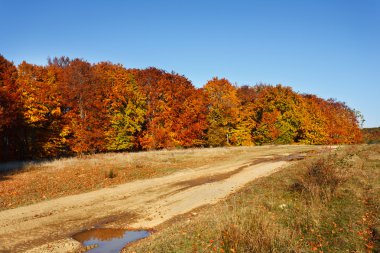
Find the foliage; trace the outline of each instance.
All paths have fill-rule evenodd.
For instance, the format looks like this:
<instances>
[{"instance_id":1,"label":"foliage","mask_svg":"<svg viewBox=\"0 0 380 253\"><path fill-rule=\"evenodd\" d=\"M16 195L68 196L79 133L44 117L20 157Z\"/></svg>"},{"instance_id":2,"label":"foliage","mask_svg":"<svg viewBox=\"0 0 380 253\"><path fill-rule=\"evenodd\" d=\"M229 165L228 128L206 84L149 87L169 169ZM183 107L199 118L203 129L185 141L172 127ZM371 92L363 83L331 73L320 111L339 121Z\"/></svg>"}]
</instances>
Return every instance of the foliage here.
<instances>
[{"instance_id":1,"label":"foliage","mask_svg":"<svg viewBox=\"0 0 380 253\"><path fill-rule=\"evenodd\" d=\"M366 128L362 129L362 134L363 132L365 142L370 144L379 143L380 143L380 129L379 127L377 128Z\"/></svg>"},{"instance_id":2,"label":"foliage","mask_svg":"<svg viewBox=\"0 0 380 253\"><path fill-rule=\"evenodd\" d=\"M51 78L54 73L52 69L26 63L22 62L18 67L18 76L17 83L20 95L20 101L22 105L21 111L23 116L25 128L27 129L24 138L24 144L29 152L34 157L57 156L64 152L64 141L60 135L63 127L61 105L61 100L57 91L57 85L53 78Z\"/></svg>"},{"instance_id":3,"label":"foliage","mask_svg":"<svg viewBox=\"0 0 380 253\"><path fill-rule=\"evenodd\" d=\"M146 117L142 127L143 129L139 136L139 143L142 149L152 149L196 146L203 143L203 132L206 126L203 100L200 93L195 88L188 79L175 73L166 73L165 71L154 68L150 68L143 70L132 70L138 84L141 88L146 98Z\"/></svg>"},{"instance_id":4,"label":"foliage","mask_svg":"<svg viewBox=\"0 0 380 253\"><path fill-rule=\"evenodd\" d=\"M276 87L265 85L260 85L253 88L256 93L254 101L250 106L252 116L257 124L252 130L254 142L258 144L269 143L279 143L281 144L292 143L298 140L298 134L304 115L302 109L302 100L299 95L292 91L290 87L284 87L280 85L274 86Z\"/></svg>"},{"instance_id":5,"label":"foliage","mask_svg":"<svg viewBox=\"0 0 380 253\"><path fill-rule=\"evenodd\" d=\"M103 124L103 128L105 132L107 143L106 149L114 151L131 150L136 147L136 137L139 132L145 117L145 98L136 83L132 75L124 68L120 65L114 65L110 63L100 63L94 66L95 72L98 81L103 86L104 106L107 110L105 120Z\"/></svg>"},{"instance_id":6,"label":"foliage","mask_svg":"<svg viewBox=\"0 0 380 253\"><path fill-rule=\"evenodd\" d=\"M20 94L17 88L16 82L17 78L17 70L15 66L1 55L0 56L0 160L11 160L23 158L21 153L28 152L23 148L22 138L18 136L24 129L24 124L21 113L22 104L19 102L20 98Z\"/></svg>"},{"instance_id":7,"label":"foliage","mask_svg":"<svg viewBox=\"0 0 380 253\"><path fill-rule=\"evenodd\" d=\"M236 127L239 112L238 108L239 104L239 100L237 96L237 91L227 79L222 79L214 78L205 85L204 90L205 95L208 100L208 112L207 119L208 125L207 136L208 144L212 146L218 146L231 145L231 141L230 141L233 131Z\"/></svg>"},{"instance_id":8,"label":"foliage","mask_svg":"<svg viewBox=\"0 0 380 253\"><path fill-rule=\"evenodd\" d=\"M6 161L20 159L35 159L105 152L204 146L259 145L268 143L279 144L299 143L312 144L351 144L361 142L363 137L360 128L363 119L360 113L341 102L330 99L325 100L314 95L296 93L289 87L278 85L233 86L227 79L214 77L201 88L195 88L187 78L174 72L169 73L156 68L138 69L128 69L119 64L107 62L92 64L81 59L71 59L64 57L49 59L47 66L39 66L23 62L17 67L0 55L0 161Z\"/></svg>"}]
</instances>

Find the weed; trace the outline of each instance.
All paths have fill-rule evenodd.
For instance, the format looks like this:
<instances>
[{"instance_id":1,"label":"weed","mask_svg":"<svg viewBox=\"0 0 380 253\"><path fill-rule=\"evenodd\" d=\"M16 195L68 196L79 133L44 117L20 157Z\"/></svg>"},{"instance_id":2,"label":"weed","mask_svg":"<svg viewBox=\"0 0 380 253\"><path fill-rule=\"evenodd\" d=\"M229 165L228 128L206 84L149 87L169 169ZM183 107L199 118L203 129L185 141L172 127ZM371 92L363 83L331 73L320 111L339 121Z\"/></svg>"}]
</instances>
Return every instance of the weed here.
<instances>
[{"instance_id":1,"label":"weed","mask_svg":"<svg viewBox=\"0 0 380 253\"><path fill-rule=\"evenodd\" d=\"M112 179L116 177L118 175L113 171L115 170L111 169L107 172L109 173L106 173L106 177L110 179Z\"/></svg>"}]
</instances>

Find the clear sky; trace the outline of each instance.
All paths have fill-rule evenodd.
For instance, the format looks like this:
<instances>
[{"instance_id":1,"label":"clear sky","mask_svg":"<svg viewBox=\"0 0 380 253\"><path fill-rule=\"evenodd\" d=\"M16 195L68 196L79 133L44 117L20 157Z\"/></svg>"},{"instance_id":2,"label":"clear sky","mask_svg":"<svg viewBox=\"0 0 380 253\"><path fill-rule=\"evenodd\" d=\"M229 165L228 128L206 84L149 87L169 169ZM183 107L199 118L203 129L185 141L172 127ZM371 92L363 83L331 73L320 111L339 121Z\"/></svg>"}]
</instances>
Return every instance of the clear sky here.
<instances>
[{"instance_id":1,"label":"clear sky","mask_svg":"<svg viewBox=\"0 0 380 253\"><path fill-rule=\"evenodd\" d=\"M228 78L231 82L239 84L255 84L260 82L290 86L297 92L315 94L325 98L335 98L362 112L366 120L365 127L380 126L380 0L290 0L230 1L218 0L212 1L202 0L185 1L177 0L167 1L119 0L62 0L40 1L0 0L0 54L17 64L24 60L36 64L46 64L48 57L65 56L82 58L91 62L106 61L121 63L128 68L142 68L153 66L182 74L191 80L195 86L201 87L210 79L215 76Z\"/></svg>"}]
</instances>

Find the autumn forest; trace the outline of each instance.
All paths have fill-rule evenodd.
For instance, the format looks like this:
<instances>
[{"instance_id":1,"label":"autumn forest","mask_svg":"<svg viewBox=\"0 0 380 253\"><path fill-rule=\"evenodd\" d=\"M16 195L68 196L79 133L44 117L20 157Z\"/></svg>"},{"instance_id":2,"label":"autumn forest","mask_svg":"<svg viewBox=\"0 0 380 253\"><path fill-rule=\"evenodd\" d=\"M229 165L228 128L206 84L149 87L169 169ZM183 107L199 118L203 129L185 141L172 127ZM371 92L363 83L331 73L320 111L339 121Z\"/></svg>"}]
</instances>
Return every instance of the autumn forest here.
<instances>
[{"instance_id":1,"label":"autumn forest","mask_svg":"<svg viewBox=\"0 0 380 253\"><path fill-rule=\"evenodd\" d=\"M77 155L102 152L133 151L165 148L242 145L283 144L299 143L306 144L349 144L362 142L358 113L343 103L332 99L325 100L314 95L296 93L292 88L280 85L273 86L265 84L236 86L223 78L212 78L201 88L196 88L185 76L151 67L146 69L128 69L118 64L103 62L93 64L81 59L71 59L64 57L49 59L47 65L41 66L23 62L17 66L0 55L0 161L35 159Z\"/></svg>"}]
</instances>

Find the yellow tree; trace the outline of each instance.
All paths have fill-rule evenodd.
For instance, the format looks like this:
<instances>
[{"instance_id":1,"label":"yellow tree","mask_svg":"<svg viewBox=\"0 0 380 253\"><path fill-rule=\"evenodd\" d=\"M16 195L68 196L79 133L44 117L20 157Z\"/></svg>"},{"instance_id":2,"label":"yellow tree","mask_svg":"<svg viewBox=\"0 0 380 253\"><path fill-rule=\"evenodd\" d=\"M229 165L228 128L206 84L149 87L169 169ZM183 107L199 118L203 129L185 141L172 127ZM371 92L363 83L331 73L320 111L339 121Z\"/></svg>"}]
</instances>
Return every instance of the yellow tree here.
<instances>
[{"instance_id":1,"label":"yellow tree","mask_svg":"<svg viewBox=\"0 0 380 253\"><path fill-rule=\"evenodd\" d=\"M207 119L208 123L207 136L208 145L217 146L229 145L233 144L231 140L239 117L239 101L236 88L226 79L219 79L215 77L204 86L204 91L205 95L208 100L208 110Z\"/></svg>"},{"instance_id":2,"label":"yellow tree","mask_svg":"<svg viewBox=\"0 0 380 253\"><path fill-rule=\"evenodd\" d=\"M248 146L253 144L252 136L252 132L256 124L254 117L254 112L253 108L255 99L257 94L255 88L247 85L242 85L244 86L237 87L237 95L240 101L239 109L239 113L237 123L235 129L233 129L232 137L232 141L235 145L242 146Z\"/></svg>"},{"instance_id":3,"label":"yellow tree","mask_svg":"<svg viewBox=\"0 0 380 253\"><path fill-rule=\"evenodd\" d=\"M303 120L302 111L302 98L289 87L285 87L281 85L274 86L264 85L260 85L255 87L257 94L252 109L255 114L254 119L256 125L253 131L253 138L256 144L269 143L290 143L298 141L298 133Z\"/></svg>"},{"instance_id":4,"label":"yellow tree","mask_svg":"<svg viewBox=\"0 0 380 253\"><path fill-rule=\"evenodd\" d=\"M103 126L107 141L107 149L116 151L125 150L131 150L137 147L137 134L141 131L146 112L145 107L145 97L137 85L131 73L130 73L121 65L117 65L106 62L105 62L94 65L94 70L96 78L103 88L103 93L105 97L103 101L103 105L107 110L107 119L104 121Z\"/></svg>"}]
</instances>

